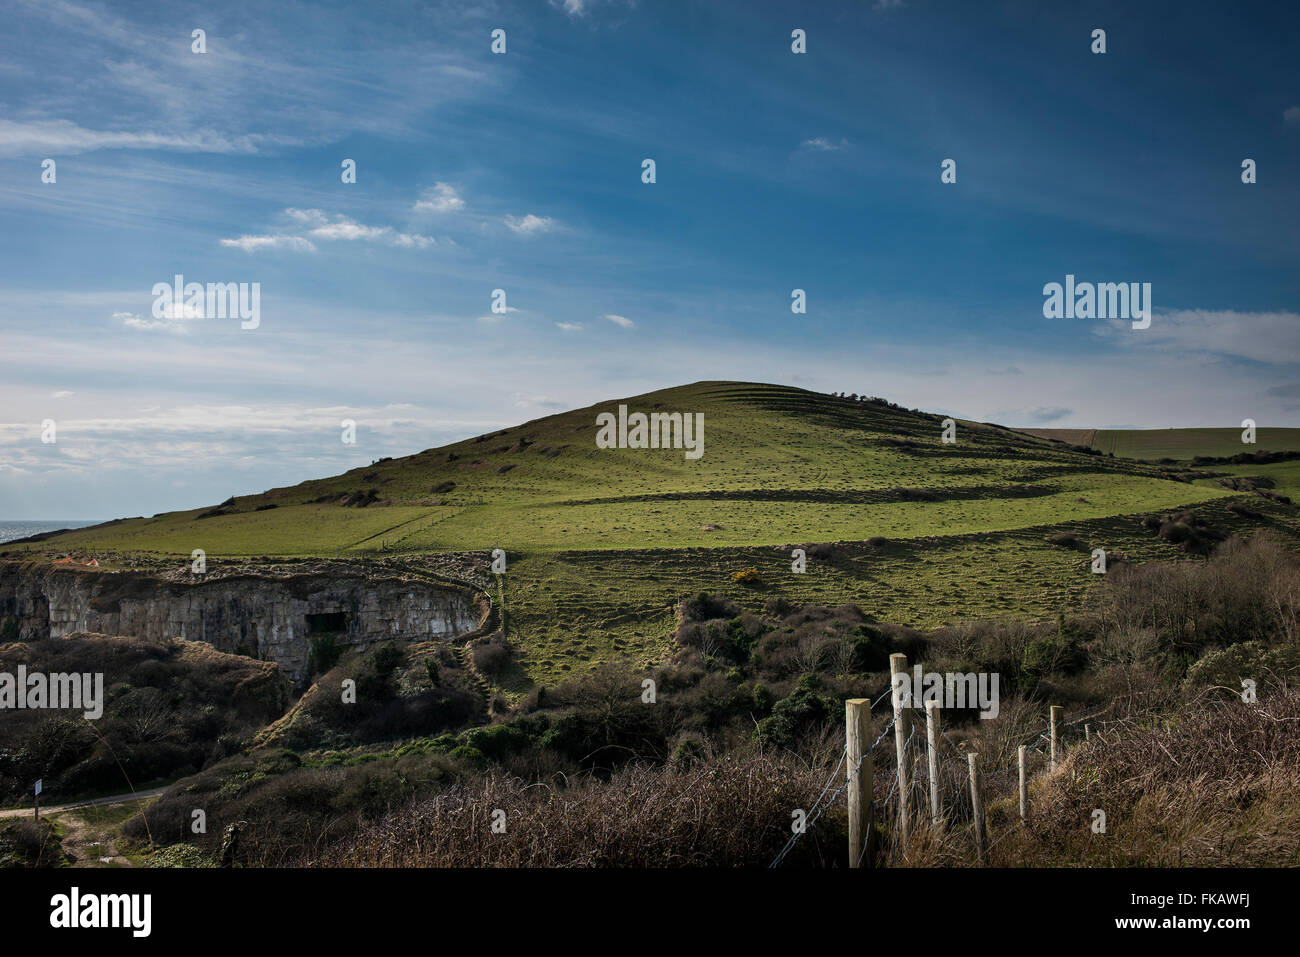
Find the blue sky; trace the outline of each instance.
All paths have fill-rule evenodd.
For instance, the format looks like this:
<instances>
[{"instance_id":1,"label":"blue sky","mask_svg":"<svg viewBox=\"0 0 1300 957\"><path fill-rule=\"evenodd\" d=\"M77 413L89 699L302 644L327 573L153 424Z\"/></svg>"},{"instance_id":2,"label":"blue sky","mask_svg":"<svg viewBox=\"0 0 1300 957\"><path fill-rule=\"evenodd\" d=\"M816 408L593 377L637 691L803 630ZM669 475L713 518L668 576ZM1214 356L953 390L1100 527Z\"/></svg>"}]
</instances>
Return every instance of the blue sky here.
<instances>
[{"instance_id":1,"label":"blue sky","mask_svg":"<svg viewBox=\"0 0 1300 957\"><path fill-rule=\"evenodd\" d=\"M700 379L737 378L881 395L910 406L1020 426L1117 427L1300 425L1300 70L1294 44L1300 17L1293 4L970 2L966 0L806 3L573 0L522 3L248 4L10 2L0 40L0 517L105 518L191 507L400 455L567 408ZM1149 330L1101 320L1043 318L1043 285L1070 274L1095 282L1151 282L1156 316ZM261 323L152 316L152 287L179 272L189 281L260 283ZM357 445L340 443L342 418L358 422ZM807 290L808 314L790 313L792 289ZM489 312L496 288L507 290L508 314ZM1106 29L1107 53L1090 52L1092 29ZM792 29L806 30L808 53L791 53ZM1258 183L1241 183L1242 159L1258 163ZM939 182L943 159L957 161L957 183ZM645 157L657 161L657 183L640 182ZM57 422L57 443L40 442L42 420ZM490 52L494 28L506 30L507 53ZM341 182L343 159L357 161L357 183ZM192 30L205 30L207 53L192 53ZM56 183L41 182L44 159L56 160Z\"/></svg>"}]
</instances>

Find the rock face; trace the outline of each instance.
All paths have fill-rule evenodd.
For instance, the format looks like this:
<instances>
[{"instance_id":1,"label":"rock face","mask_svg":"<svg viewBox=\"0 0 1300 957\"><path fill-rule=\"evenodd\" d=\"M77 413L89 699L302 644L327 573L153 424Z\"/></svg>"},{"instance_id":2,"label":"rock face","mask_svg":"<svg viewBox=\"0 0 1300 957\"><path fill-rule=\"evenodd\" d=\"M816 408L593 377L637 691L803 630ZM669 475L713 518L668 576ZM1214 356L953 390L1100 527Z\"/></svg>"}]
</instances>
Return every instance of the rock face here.
<instances>
[{"instance_id":1,"label":"rock face","mask_svg":"<svg viewBox=\"0 0 1300 957\"><path fill-rule=\"evenodd\" d=\"M483 599L471 588L394 575L376 577L359 568L327 568L258 573L245 569L180 579L138 572L111 572L33 564L0 565L0 640L34 640L84 631L158 639L177 637L207 642L220 650L278 662L283 673L295 684L304 680L313 641L328 634L337 644L366 646L383 640L450 641L478 628L487 610Z\"/></svg>"}]
</instances>

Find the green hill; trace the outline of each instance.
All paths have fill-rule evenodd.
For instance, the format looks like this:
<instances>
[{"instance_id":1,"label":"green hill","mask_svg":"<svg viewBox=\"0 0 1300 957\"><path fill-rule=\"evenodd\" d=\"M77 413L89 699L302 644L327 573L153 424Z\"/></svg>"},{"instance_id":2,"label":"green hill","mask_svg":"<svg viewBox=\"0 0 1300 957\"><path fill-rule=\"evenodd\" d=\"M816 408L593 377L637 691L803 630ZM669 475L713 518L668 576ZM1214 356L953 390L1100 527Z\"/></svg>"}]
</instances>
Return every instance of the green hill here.
<instances>
[{"instance_id":1,"label":"green hill","mask_svg":"<svg viewBox=\"0 0 1300 957\"><path fill-rule=\"evenodd\" d=\"M1158 468L1088 456L996 426L960 422L956 444L941 443L941 417L778 386L705 382L574 410L411 456L386 460L336 476L233 499L219 507L112 523L59 536L58 547L187 555L198 546L212 555L354 555L382 551L464 551L498 546L534 551L772 544L995 531L1186 504L1214 496L1168 480ZM597 449L595 417L622 404L631 411L703 413L705 454L694 462L677 449Z\"/></svg>"},{"instance_id":2,"label":"green hill","mask_svg":"<svg viewBox=\"0 0 1300 957\"><path fill-rule=\"evenodd\" d=\"M512 641L523 665L505 685L516 690L615 654L656 661L668 651L676 601L705 587L738 592L752 604L778 597L833 605L855 600L883 620L927 625L972 615L1047 617L1078 602L1094 581L1088 552L1098 546L1134 562L1179 553L1141 524L1142 516L1195 507L1236 528L1262 524L1288 532L1296 528L1293 506L1224 487L1210 472L1171 472L1161 466L1087 451L994 425L959 421L955 444L941 442L942 417L899 408L880 400L861 401L782 386L729 382L700 382L558 414L451 445L197 510L119 521L9 548L9 557L93 556L106 566L188 562L192 549L203 548L210 563L262 557L382 558L419 564L422 554L467 554L483 568L493 547L505 548L511 560L505 582ZM703 413L703 457L690 461L681 449L605 449L596 447L597 415L623 405L631 412ZM1228 512L1225 503L1249 497L1256 520ZM791 572L791 548L808 550L807 573Z\"/></svg>"}]
</instances>

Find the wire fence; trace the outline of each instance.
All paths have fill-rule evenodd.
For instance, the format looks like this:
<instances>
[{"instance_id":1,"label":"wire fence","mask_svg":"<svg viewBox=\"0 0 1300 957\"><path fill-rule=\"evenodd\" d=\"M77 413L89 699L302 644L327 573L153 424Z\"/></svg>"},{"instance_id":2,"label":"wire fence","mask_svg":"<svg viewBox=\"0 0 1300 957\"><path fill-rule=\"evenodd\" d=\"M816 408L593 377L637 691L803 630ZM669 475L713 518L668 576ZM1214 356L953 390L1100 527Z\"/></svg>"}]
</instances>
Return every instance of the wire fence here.
<instances>
[{"instance_id":1,"label":"wire fence","mask_svg":"<svg viewBox=\"0 0 1300 957\"><path fill-rule=\"evenodd\" d=\"M940 807L936 822L943 828L973 822L975 814L969 775L969 754L980 752L961 747L945 729L935 737L939 755L932 763L923 709L899 706L856 765L845 772L837 787L848 756L847 743L833 771L805 816L803 826L794 832L769 866L776 869L858 778L862 762L874 757L877 767L890 770L872 777L878 793L870 795L875 823L898 822L901 813L898 762L894 741L880 747L900 719L908 729L903 748L909 817L929 820L933 814L932 789ZM1025 749L1027 779L1051 769L1052 725L1048 723L1001 739L1002 751ZM1018 792L1020 760L1005 766L978 770L984 805ZM1125 723L1127 719L1098 720L1112 708L1107 707L1068 721L1057 721L1057 745L1063 750L1068 730L1086 722L1097 722L1091 730L1098 734L1108 726ZM907 849L901 845L902 829L894 825L884 830L887 840L880 854L890 864L902 862ZM864 840L854 864L861 866L871 842ZM871 711L891 695L889 688L870 704ZM1009 831L997 836L988 846L996 846ZM1079 743L1077 730L1069 732L1073 743ZM935 781L931 780L931 764L936 768Z\"/></svg>"}]
</instances>

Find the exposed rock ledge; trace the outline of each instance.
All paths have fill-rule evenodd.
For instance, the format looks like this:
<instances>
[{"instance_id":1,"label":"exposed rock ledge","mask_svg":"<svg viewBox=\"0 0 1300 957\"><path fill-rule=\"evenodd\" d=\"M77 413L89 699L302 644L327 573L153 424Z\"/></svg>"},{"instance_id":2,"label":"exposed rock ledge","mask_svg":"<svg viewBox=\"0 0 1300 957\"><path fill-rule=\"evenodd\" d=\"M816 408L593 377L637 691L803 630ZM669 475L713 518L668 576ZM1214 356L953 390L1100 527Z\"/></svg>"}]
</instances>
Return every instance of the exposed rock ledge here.
<instances>
[{"instance_id":1,"label":"exposed rock ledge","mask_svg":"<svg viewBox=\"0 0 1300 957\"><path fill-rule=\"evenodd\" d=\"M177 637L207 642L220 650L277 662L285 675L296 684L304 680L313 640L329 632L338 644L366 646L383 640L450 641L463 638L483 625L489 613L488 600L468 580L462 583L397 569L347 562L309 562L212 568L203 577L181 572L106 571L74 566L27 562L0 564L0 640L34 640L77 632L95 632L157 639Z\"/></svg>"}]
</instances>

